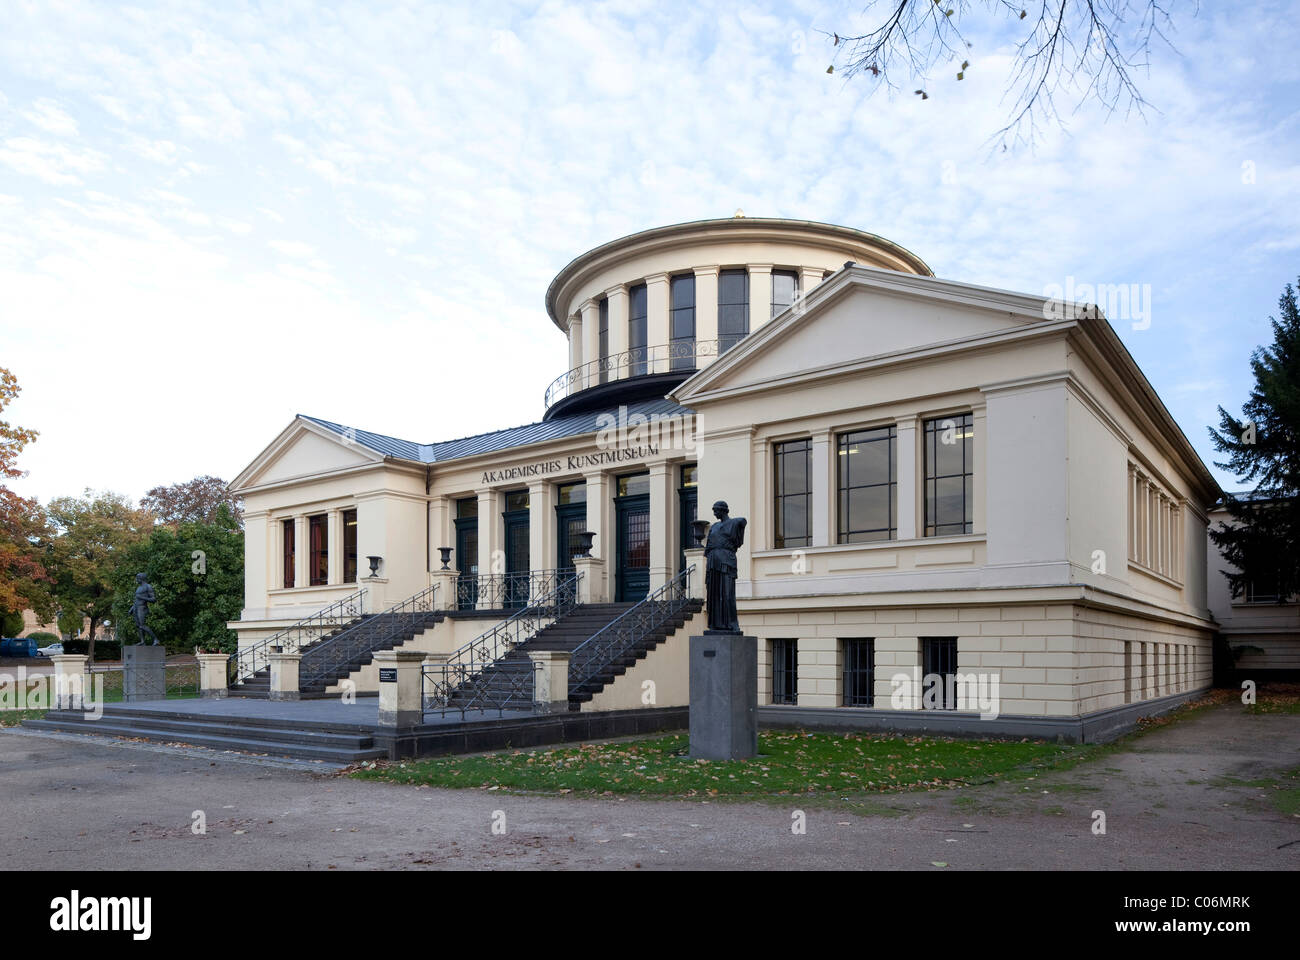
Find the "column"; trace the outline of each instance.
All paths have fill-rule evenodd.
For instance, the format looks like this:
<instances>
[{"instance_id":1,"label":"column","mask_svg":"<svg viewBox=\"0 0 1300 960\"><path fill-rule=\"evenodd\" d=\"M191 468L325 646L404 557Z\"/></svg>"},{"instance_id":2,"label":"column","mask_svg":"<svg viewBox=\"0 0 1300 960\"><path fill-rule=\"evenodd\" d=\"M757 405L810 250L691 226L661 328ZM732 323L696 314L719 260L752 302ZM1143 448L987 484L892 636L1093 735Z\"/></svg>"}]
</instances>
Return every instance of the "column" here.
<instances>
[{"instance_id":1,"label":"column","mask_svg":"<svg viewBox=\"0 0 1300 960\"><path fill-rule=\"evenodd\" d=\"M342 584L342 531L341 512L337 509L330 509L327 514L327 534L328 564L327 583L332 584Z\"/></svg>"},{"instance_id":2,"label":"column","mask_svg":"<svg viewBox=\"0 0 1300 960\"><path fill-rule=\"evenodd\" d=\"M608 596L609 567L615 562L616 552L611 539L613 535L610 498L610 482L604 473L597 472L585 475L587 495L587 529L595 534L591 554L598 562L586 564L587 570L582 563L577 564L579 570L584 572L584 583L581 588L583 595L592 598L591 602L603 602Z\"/></svg>"},{"instance_id":3,"label":"column","mask_svg":"<svg viewBox=\"0 0 1300 960\"><path fill-rule=\"evenodd\" d=\"M918 535L918 515L917 508L920 486L918 470L919 456L917 418L900 419L896 425L897 432L896 445L897 470L896 505L897 540L915 540Z\"/></svg>"},{"instance_id":4,"label":"column","mask_svg":"<svg viewBox=\"0 0 1300 960\"><path fill-rule=\"evenodd\" d=\"M459 559L454 552L455 543L452 534L452 502L448 496L432 496L427 505L429 546L428 557L428 566L430 571L440 570L442 566L440 547L453 547L453 552L450 565L453 570L457 568Z\"/></svg>"},{"instance_id":5,"label":"column","mask_svg":"<svg viewBox=\"0 0 1300 960\"><path fill-rule=\"evenodd\" d=\"M748 268L750 309L750 329L751 333L768 323L771 318L772 272L773 264L749 264Z\"/></svg>"},{"instance_id":6,"label":"column","mask_svg":"<svg viewBox=\"0 0 1300 960\"><path fill-rule=\"evenodd\" d=\"M696 288L696 332L698 361L697 366L702 368L717 357L716 343L718 336L718 280L719 266L714 266L695 268Z\"/></svg>"},{"instance_id":7,"label":"column","mask_svg":"<svg viewBox=\"0 0 1300 960\"><path fill-rule=\"evenodd\" d=\"M584 369L583 388L599 385L599 371L597 362L600 358L599 329L599 306L595 299L587 299L581 306L583 337Z\"/></svg>"},{"instance_id":8,"label":"column","mask_svg":"<svg viewBox=\"0 0 1300 960\"><path fill-rule=\"evenodd\" d=\"M530 572L538 575L541 571L554 569L556 564L556 521L554 509L554 485L544 480L529 484L529 497L530 511L529 526Z\"/></svg>"},{"instance_id":9,"label":"column","mask_svg":"<svg viewBox=\"0 0 1300 960\"><path fill-rule=\"evenodd\" d=\"M304 587L309 585L309 561L310 551L308 518L304 516L295 516L294 520L295 538L295 587Z\"/></svg>"},{"instance_id":10,"label":"column","mask_svg":"<svg viewBox=\"0 0 1300 960\"><path fill-rule=\"evenodd\" d=\"M820 431L811 436L811 484L812 498L811 521L811 542L814 547L832 544L830 502L833 479L831 469L833 456L830 431Z\"/></svg>"},{"instance_id":11,"label":"column","mask_svg":"<svg viewBox=\"0 0 1300 960\"><path fill-rule=\"evenodd\" d=\"M647 373L660 373L669 371L669 361L665 351L670 339L669 306L669 293L668 274L661 273L646 277L647 293L647 343L650 359L647 368Z\"/></svg>"},{"instance_id":12,"label":"column","mask_svg":"<svg viewBox=\"0 0 1300 960\"><path fill-rule=\"evenodd\" d=\"M479 577L504 573L503 532L499 506L500 498L496 490L485 488L476 491L478 503L478 525ZM493 605L492 590L479 588L478 608L489 608Z\"/></svg>"},{"instance_id":13,"label":"column","mask_svg":"<svg viewBox=\"0 0 1300 960\"><path fill-rule=\"evenodd\" d=\"M569 345L569 364L571 370L578 368L583 362L584 357L583 328L582 318L578 315L569 317L568 325Z\"/></svg>"},{"instance_id":14,"label":"column","mask_svg":"<svg viewBox=\"0 0 1300 960\"><path fill-rule=\"evenodd\" d=\"M628 326L629 304L626 286L618 285L604 291L608 301L609 349L611 357L620 357L626 353L629 347L629 335ZM626 357L617 368L610 370L610 379L620 379L628 376Z\"/></svg>"},{"instance_id":15,"label":"column","mask_svg":"<svg viewBox=\"0 0 1300 960\"><path fill-rule=\"evenodd\" d=\"M651 592L662 586L671 578L675 560L674 544L676 539L673 534L676 528L672 514L672 506L676 498L672 465L663 461L649 464L650 504L650 555L649 588Z\"/></svg>"},{"instance_id":16,"label":"column","mask_svg":"<svg viewBox=\"0 0 1300 960\"><path fill-rule=\"evenodd\" d=\"M824 269L820 267L802 267L800 275L800 296L805 295L822 282Z\"/></svg>"},{"instance_id":17,"label":"column","mask_svg":"<svg viewBox=\"0 0 1300 960\"><path fill-rule=\"evenodd\" d=\"M282 534L276 529L278 522L270 519L266 511L250 511L245 513L245 528L244 609L265 609L268 605L268 590L282 587L280 567L276 565L276 558L281 557L276 548Z\"/></svg>"}]
</instances>

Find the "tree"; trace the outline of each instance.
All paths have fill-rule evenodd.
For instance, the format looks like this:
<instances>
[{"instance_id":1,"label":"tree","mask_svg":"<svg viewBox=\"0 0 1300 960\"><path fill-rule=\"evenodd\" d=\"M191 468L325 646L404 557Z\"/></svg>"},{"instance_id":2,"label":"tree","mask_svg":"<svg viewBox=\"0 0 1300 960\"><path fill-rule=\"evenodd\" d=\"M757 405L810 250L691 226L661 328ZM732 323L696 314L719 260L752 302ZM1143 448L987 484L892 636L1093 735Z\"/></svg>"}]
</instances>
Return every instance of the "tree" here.
<instances>
[{"instance_id":1,"label":"tree","mask_svg":"<svg viewBox=\"0 0 1300 960\"><path fill-rule=\"evenodd\" d=\"M136 587L135 574L143 571L158 597L150 612L149 624L163 643L173 650L187 650L197 645L206 650L234 652L236 636L225 624L239 618L243 602L244 537L228 504L217 507L212 523L188 521L172 526L157 526L147 538L127 548L112 578L115 594L112 611L121 643L138 642L135 624L129 613Z\"/></svg>"},{"instance_id":2,"label":"tree","mask_svg":"<svg viewBox=\"0 0 1300 960\"><path fill-rule=\"evenodd\" d=\"M1254 483L1254 490L1246 496L1227 495L1224 502L1232 522L1210 530L1210 536L1236 571L1223 571L1235 597L1249 584L1263 593L1276 593L1280 602L1300 594L1300 306L1295 289L1288 283L1279 301L1280 318L1270 318L1274 337L1272 345L1257 347L1250 359L1255 383L1238 419L1219 406L1220 429L1209 428L1211 441L1217 451L1228 455L1227 461L1215 465L1233 472L1241 483Z\"/></svg>"},{"instance_id":3,"label":"tree","mask_svg":"<svg viewBox=\"0 0 1300 960\"><path fill-rule=\"evenodd\" d=\"M1061 121L1055 98L1066 93L1079 104L1094 98L1110 113L1120 109L1142 112L1146 104L1132 74L1148 67L1152 45L1159 42L1169 45L1165 32L1173 26L1166 4L1156 0L1042 0L1037 4L1003 0L868 0L865 12L880 11L869 31L855 35L831 34L846 76L869 75L871 82L898 90L894 77L905 72L916 95L928 100L931 88L931 71L941 64L950 64L958 82L964 79L977 53L961 28L976 15L1006 18L1019 30L1008 89L1013 104L1007 124L993 136L1003 143L1032 141L1042 120Z\"/></svg>"},{"instance_id":4,"label":"tree","mask_svg":"<svg viewBox=\"0 0 1300 960\"><path fill-rule=\"evenodd\" d=\"M141 507L154 513L160 522L174 526L188 522L211 523L215 521L218 509L224 505L228 507L238 526L242 527L242 500L228 491L226 483L219 478L205 475L190 481L166 486L157 486L149 490L141 501Z\"/></svg>"},{"instance_id":5,"label":"tree","mask_svg":"<svg viewBox=\"0 0 1300 960\"><path fill-rule=\"evenodd\" d=\"M27 472L18 468L17 459L22 450L38 436L37 432L12 425L0 419L0 610L21 615L23 609L34 608L43 620L49 620L53 610L49 589L51 580L42 562L39 543L48 532L46 517L39 504L34 500L22 497L9 489L5 481L25 476ZM8 369L0 368L0 412L21 392L17 379Z\"/></svg>"},{"instance_id":6,"label":"tree","mask_svg":"<svg viewBox=\"0 0 1300 960\"><path fill-rule=\"evenodd\" d=\"M89 618L89 657L94 660L95 631L111 610L114 597L113 582L114 573L129 547L145 539L154 527L154 517L147 511L135 508L127 498L111 492L95 493L88 489L82 498L65 497L52 500L47 509L56 533L47 543L48 563L54 578L53 592L66 613Z\"/></svg>"}]
</instances>

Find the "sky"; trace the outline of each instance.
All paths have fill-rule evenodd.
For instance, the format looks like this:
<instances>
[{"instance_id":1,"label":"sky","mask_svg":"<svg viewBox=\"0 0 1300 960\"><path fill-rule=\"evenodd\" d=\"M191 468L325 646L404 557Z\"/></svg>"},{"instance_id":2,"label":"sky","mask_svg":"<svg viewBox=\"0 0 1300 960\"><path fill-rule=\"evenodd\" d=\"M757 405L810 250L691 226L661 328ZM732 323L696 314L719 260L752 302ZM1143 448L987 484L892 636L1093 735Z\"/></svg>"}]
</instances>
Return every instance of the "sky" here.
<instances>
[{"instance_id":1,"label":"sky","mask_svg":"<svg viewBox=\"0 0 1300 960\"><path fill-rule=\"evenodd\" d=\"M12 486L43 501L95 487L138 498L151 487L209 474L232 480L299 412L426 443L540 420L545 388L567 365L566 341L544 313L547 283L572 257L613 238L668 223L745 214L832 222L871 231L915 251L940 277L1037 294L1074 285L1139 285L1146 316L1114 321L1117 331L1203 459L1214 460L1205 432L1220 404L1237 413L1250 388L1249 353L1266 341L1283 286L1300 276L1300 30L1288 4L1172 3L1176 31L1136 78L1150 107L1141 118L1064 98L1061 125L1047 127L1032 148L995 149L988 138L1006 122L1014 22L971 19L969 70L936 69L924 99L825 71L835 52L826 33L862 32L864 2L385 3L89 3L0 0L0 359L23 389L3 418L41 433L18 461L30 473Z\"/></svg>"}]
</instances>

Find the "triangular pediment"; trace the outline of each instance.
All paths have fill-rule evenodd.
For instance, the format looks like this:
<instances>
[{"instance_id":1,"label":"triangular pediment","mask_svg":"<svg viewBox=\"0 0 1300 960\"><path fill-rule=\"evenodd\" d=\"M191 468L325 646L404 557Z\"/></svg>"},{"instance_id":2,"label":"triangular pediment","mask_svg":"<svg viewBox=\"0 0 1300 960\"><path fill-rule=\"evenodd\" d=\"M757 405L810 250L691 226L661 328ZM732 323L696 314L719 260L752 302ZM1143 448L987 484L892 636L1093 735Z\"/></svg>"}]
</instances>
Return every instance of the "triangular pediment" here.
<instances>
[{"instance_id":1,"label":"triangular pediment","mask_svg":"<svg viewBox=\"0 0 1300 960\"><path fill-rule=\"evenodd\" d=\"M308 477L318 476L383 462L382 455L356 442L317 425L303 418L298 418L229 485L235 491Z\"/></svg>"},{"instance_id":2,"label":"triangular pediment","mask_svg":"<svg viewBox=\"0 0 1300 960\"><path fill-rule=\"evenodd\" d=\"M811 292L804 303L783 313L673 391L674 399L688 406L698 397L758 388L805 375L877 360L914 358L919 352L972 345L1054 322L1044 316L1043 299L881 270L855 267L836 274Z\"/></svg>"}]
</instances>

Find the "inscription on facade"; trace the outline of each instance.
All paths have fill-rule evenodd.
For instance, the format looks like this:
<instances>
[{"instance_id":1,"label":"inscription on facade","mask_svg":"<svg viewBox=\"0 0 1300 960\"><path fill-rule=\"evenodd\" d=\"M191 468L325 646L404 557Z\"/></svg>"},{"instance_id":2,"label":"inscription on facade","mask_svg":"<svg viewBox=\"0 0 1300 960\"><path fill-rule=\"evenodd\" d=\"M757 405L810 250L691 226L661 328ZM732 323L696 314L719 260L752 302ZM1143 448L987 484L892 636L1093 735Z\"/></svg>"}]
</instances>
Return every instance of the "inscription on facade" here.
<instances>
[{"instance_id":1,"label":"inscription on facade","mask_svg":"<svg viewBox=\"0 0 1300 960\"><path fill-rule=\"evenodd\" d=\"M653 444L640 445L573 455L558 459L544 461L483 472L481 483L492 484L577 471L587 468L641 460L658 454L659 448Z\"/></svg>"}]
</instances>

